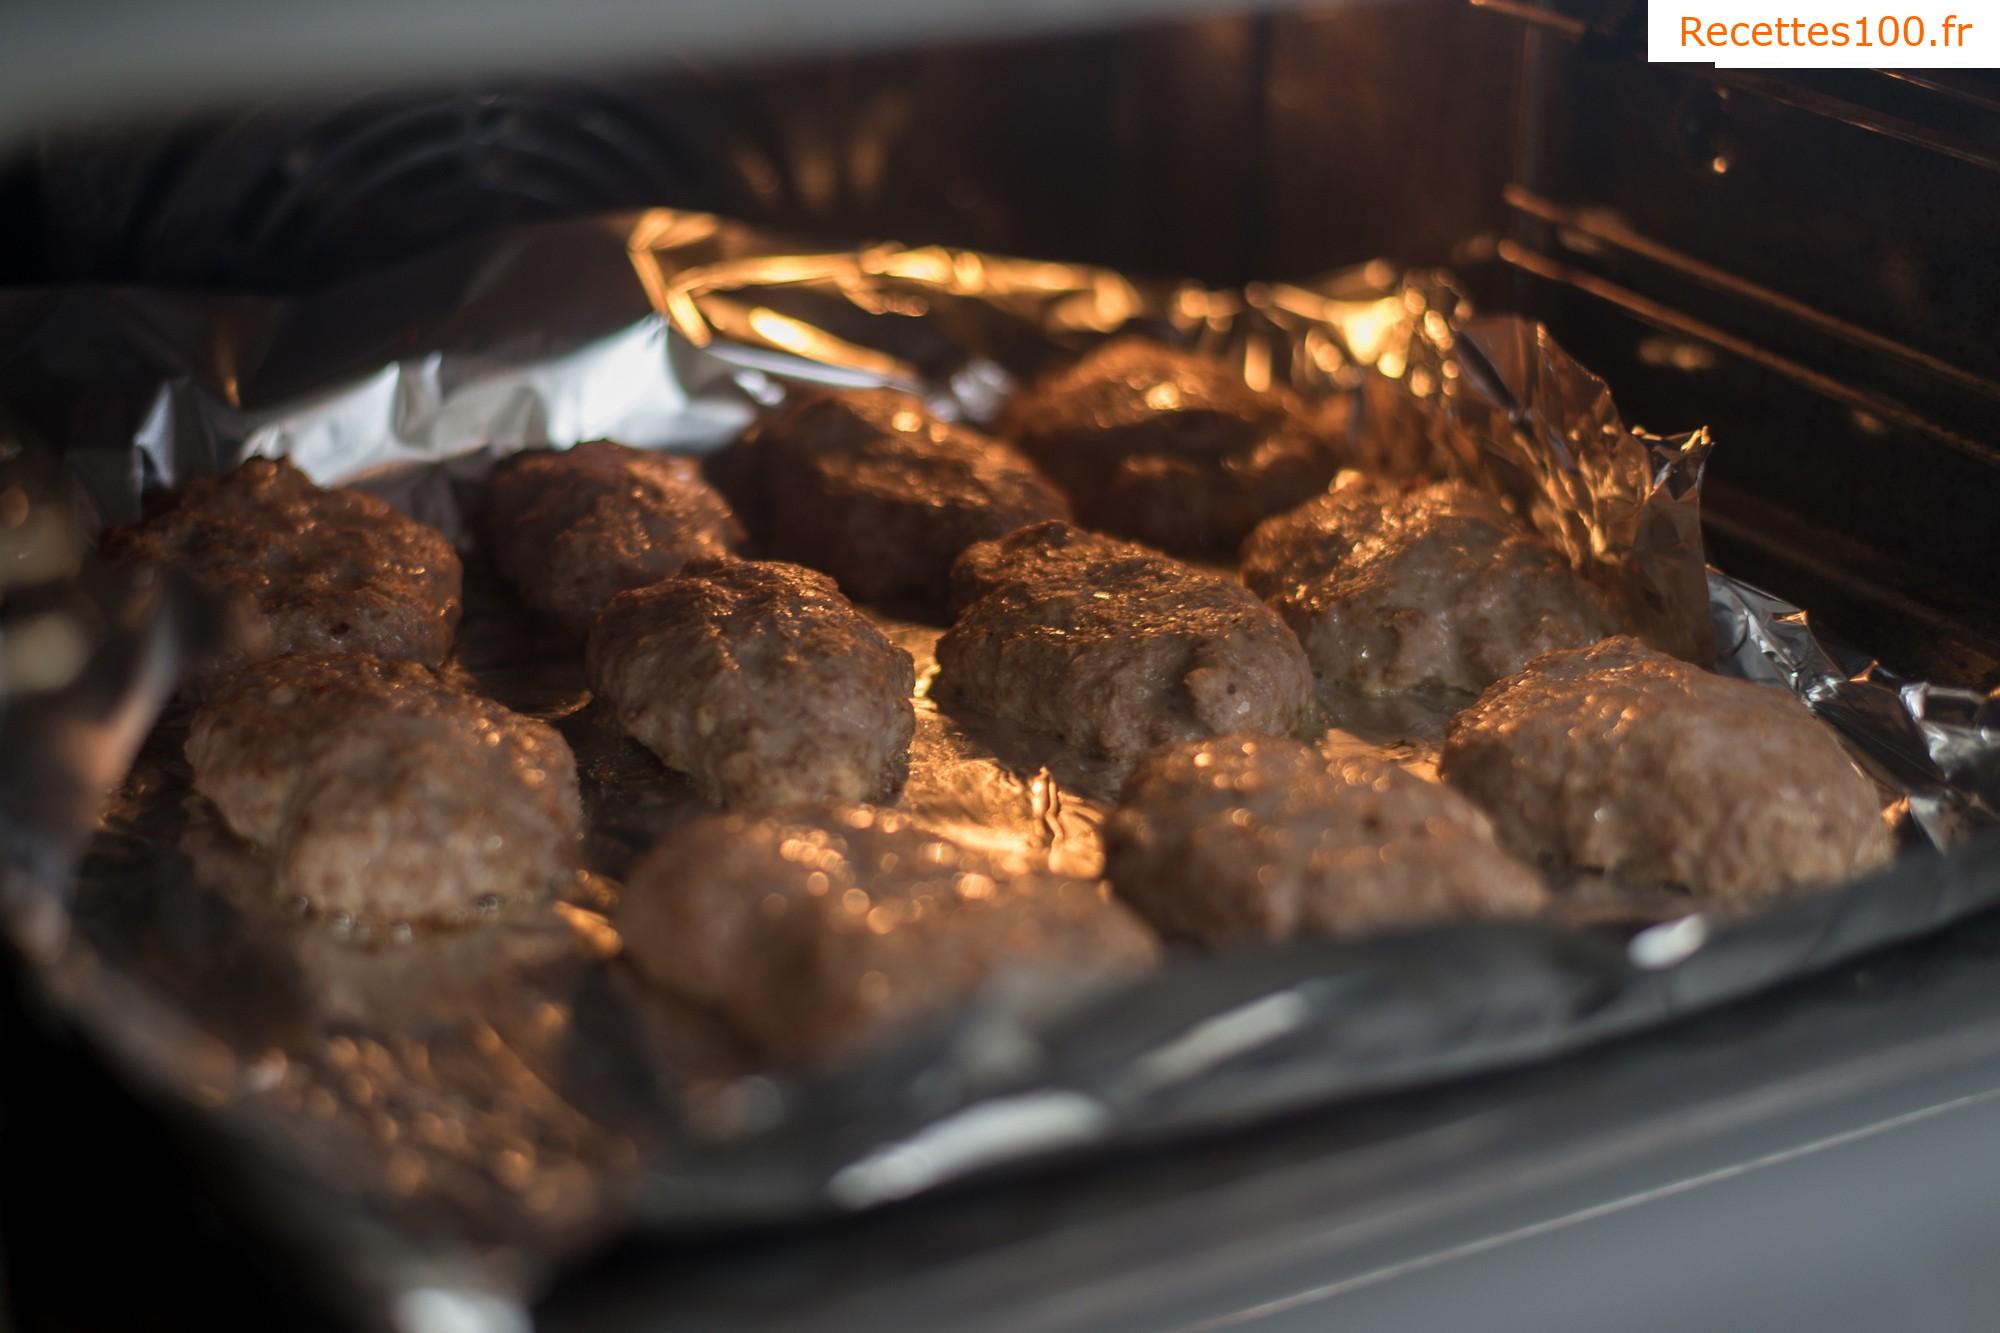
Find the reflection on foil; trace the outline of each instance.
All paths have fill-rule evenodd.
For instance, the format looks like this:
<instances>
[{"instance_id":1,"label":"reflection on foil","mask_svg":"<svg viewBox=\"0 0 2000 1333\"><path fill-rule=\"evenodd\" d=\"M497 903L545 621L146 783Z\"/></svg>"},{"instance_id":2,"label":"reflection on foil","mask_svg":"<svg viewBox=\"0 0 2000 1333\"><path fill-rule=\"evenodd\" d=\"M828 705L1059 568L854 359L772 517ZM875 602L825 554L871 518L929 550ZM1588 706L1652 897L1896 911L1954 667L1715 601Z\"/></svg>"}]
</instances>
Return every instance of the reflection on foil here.
<instances>
[{"instance_id":1,"label":"reflection on foil","mask_svg":"<svg viewBox=\"0 0 2000 1333\"><path fill-rule=\"evenodd\" d=\"M1697 914L1662 923L1638 932L1628 944L1629 955L1637 966L1651 970L1669 967L1686 959L1707 941L1709 930L1707 919Z\"/></svg>"},{"instance_id":2,"label":"reflection on foil","mask_svg":"<svg viewBox=\"0 0 2000 1333\"><path fill-rule=\"evenodd\" d=\"M879 1148L835 1173L829 1184L829 1197L845 1208L860 1209L910 1196L982 1168L1014 1159L1071 1147L1100 1137L1111 1128L1112 1117L1101 1104L1073 1092L1049 1091L988 1100L937 1121L905 1141Z\"/></svg>"},{"instance_id":3,"label":"reflection on foil","mask_svg":"<svg viewBox=\"0 0 2000 1333\"><path fill-rule=\"evenodd\" d=\"M5 589L0 628L56 664L0 682L0 908L45 997L126 1068L196 1109L227 1150L287 1166L272 1187L408 1329L469 1319L504 1328L553 1260L616 1229L786 1220L903 1197L958 1177L1088 1144L1155 1141L1568 1049L1760 988L2000 901L2000 702L1905 680L1817 639L1805 613L1703 567L1696 507L1706 436L1655 439L1624 428L1603 385L1524 320L1474 316L1447 276L1375 264L1315 281L1224 290L933 247L822 252L703 214L657 212L520 229L292 303L91 289L0 296L0 402L50 443L103 522L134 518L145 495L259 453L292 455L318 482L363 484L464 541L483 474L506 451L604 436L696 452L716 449L795 384L903 384L945 416L991 422L1014 387L1106 336L1137 331L1226 358L1252 380L1290 384L1383 469L1461 474L1495 490L1579 564L1625 592L1656 642L1734 673L1793 690L1843 732L1932 843L1868 882L1790 899L1749 917L1688 916L1684 897L1572 883L1554 922L1460 926L1191 961L1110 995L1007 984L851 1068L799 1077L762 1070L719 1016L643 983L618 961L617 882L638 852L698 806L688 785L599 716L569 646L527 621L472 559L454 671L508 705L557 724L576 752L592 830L583 874L565 901L450 938L339 941L273 902L264 866L191 809L175 713L153 729L200 618L174 587L124 587L86 570L42 606ZM1006 865L1094 876L1120 773L1029 735L944 711L923 697L936 628L886 624L919 659L919 726L904 809ZM1329 754L1372 749L1422 772L1436 753L1436 715L1349 709L1322 741ZM0 526L17 535L69 498L47 478L12 489L23 452L0 439ZM80 668L17 611L88 627Z\"/></svg>"},{"instance_id":4,"label":"reflection on foil","mask_svg":"<svg viewBox=\"0 0 2000 1333\"><path fill-rule=\"evenodd\" d=\"M1991 694L1903 679L1873 661L1817 637L1806 611L1749 585L1712 572L1709 600L1723 667L1745 677L1788 688L1843 734L1860 760L1886 787L1906 793L1909 817L1928 842L1949 848L2000 822L2000 690Z\"/></svg>"},{"instance_id":5,"label":"reflection on foil","mask_svg":"<svg viewBox=\"0 0 2000 1333\"><path fill-rule=\"evenodd\" d=\"M1365 384L1357 440L1361 456L1379 470L1398 474L1461 476L1499 494L1574 563L1620 596L1641 635L1660 649L1706 666L1713 660L1698 508L1699 488L1711 442L1705 429L1664 440L1624 426L1605 384L1570 358L1540 326L1513 317L1469 316L1441 281L1405 287L1405 321L1377 358L1383 372Z\"/></svg>"}]
</instances>

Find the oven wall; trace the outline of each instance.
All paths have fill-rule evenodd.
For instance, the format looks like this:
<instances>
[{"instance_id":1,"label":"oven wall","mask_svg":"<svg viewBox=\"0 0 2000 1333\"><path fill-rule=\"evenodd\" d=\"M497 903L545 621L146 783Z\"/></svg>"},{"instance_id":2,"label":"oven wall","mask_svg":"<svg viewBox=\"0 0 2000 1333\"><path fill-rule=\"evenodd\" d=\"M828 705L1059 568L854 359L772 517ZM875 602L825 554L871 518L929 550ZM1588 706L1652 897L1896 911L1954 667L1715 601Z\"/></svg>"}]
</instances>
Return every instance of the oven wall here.
<instances>
[{"instance_id":1,"label":"oven wall","mask_svg":"<svg viewBox=\"0 0 2000 1333\"><path fill-rule=\"evenodd\" d=\"M1718 439L1705 506L1711 555L1738 575L1776 587L1900 669L1990 686L2000 682L2000 586L1989 574L2000 558L2000 77L1989 71L1730 71L1646 64L1633 8L1616 0L1559 0L1510 18L1525 33L1523 133L1505 198L1512 217L1498 259L1494 298L1538 312L1614 386L1630 417L1659 428L1710 422Z\"/></svg>"},{"instance_id":2,"label":"oven wall","mask_svg":"<svg viewBox=\"0 0 2000 1333\"><path fill-rule=\"evenodd\" d=\"M1424 262L1448 260L1461 237L1498 225L1509 150L1520 35L1457 0L1411 0L1312 13L1225 17L1042 39L714 69L662 58L591 80L497 79L412 93L356 93L333 103L249 107L231 116L49 136L11 176L38 194L40 246L12 247L13 276L162 281L259 288L307 286L466 232L541 217L662 203L709 208L835 235L889 235L1228 281L1303 273L1387 253Z\"/></svg>"}]
</instances>

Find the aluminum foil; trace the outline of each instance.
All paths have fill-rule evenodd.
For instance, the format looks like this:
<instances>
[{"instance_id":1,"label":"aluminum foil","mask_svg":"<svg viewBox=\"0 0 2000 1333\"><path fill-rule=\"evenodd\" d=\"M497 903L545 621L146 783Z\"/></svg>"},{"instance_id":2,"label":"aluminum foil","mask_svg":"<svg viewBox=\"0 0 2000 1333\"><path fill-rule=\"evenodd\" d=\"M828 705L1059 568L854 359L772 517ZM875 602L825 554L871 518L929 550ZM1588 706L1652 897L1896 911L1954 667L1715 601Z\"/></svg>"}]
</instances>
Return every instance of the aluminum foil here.
<instances>
[{"instance_id":1,"label":"aluminum foil","mask_svg":"<svg viewBox=\"0 0 2000 1333\"><path fill-rule=\"evenodd\" d=\"M853 1211L1093 1147L1161 1140L1563 1050L1712 1004L1941 924L2000 898L2000 702L1905 680L1814 634L1805 613L1703 566L1697 506L1706 435L1659 439L1624 427L1605 388L1531 323L1470 312L1447 276L1373 265L1312 283L1219 291L1075 266L893 244L824 252L705 215L659 212L510 232L356 284L287 303L95 289L0 295L0 609L0 903L8 936L51 1008L178 1113L263 1202L319 1227L325 1255L407 1327L510 1327L553 1263L624 1228L691 1230ZM1251 383L1288 382L1346 428L1356 457L1384 470L1457 474L1493 489L1630 605L1656 644L1796 692L1844 734L1887 791L1914 848L1884 874L1731 920L1684 912L1682 902L1572 893L1547 923L1470 925L1189 960L1113 995L993 989L962 1012L839 1070L787 1077L761 1070L711 1016L648 991L619 967L608 910L630 858L696 804L687 788L595 715L571 655L546 643L472 557L456 671L513 707L556 721L578 753L591 820L589 870L563 899L447 936L401 942L344 938L286 915L251 858L189 796L173 679L208 628L187 590L91 567L86 527L136 517L146 494L257 454L288 454L319 482L368 486L471 545L463 515L493 457L527 445L602 437L699 452L723 444L793 384L899 384L954 418L990 420L1014 386L1103 337L1135 329L1231 358ZM1003 863L1096 873L1097 829L1117 775L1030 738L922 704L906 809ZM1327 743L1381 745L1421 770L1425 727L1397 717ZM936 627L888 626L923 662Z\"/></svg>"}]
</instances>

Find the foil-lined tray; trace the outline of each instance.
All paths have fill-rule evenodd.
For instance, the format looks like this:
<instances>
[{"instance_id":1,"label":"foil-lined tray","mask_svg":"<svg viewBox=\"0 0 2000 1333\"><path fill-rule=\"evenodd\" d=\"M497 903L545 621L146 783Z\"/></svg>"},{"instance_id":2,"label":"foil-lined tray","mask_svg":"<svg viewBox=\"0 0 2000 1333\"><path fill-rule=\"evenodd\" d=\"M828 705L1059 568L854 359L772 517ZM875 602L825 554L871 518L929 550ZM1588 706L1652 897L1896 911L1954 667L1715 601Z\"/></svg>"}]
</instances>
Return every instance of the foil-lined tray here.
<instances>
[{"instance_id":1,"label":"foil-lined tray","mask_svg":"<svg viewBox=\"0 0 2000 1333\"><path fill-rule=\"evenodd\" d=\"M1471 312L1446 275L1373 265L1313 282L1219 291L1075 266L893 244L824 252L710 216L657 211L512 232L290 303L101 289L0 294L0 904L8 938L55 1016L94 1038L125 1073L190 1118L275 1205L316 1222L332 1264L412 1328L444 1311L502 1329L559 1260L628 1227L683 1231L841 1214L1091 1148L1159 1141L1569 1049L1761 988L2000 902L2000 702L1896 677L1814 634L1806 613L1703 566L1697 505L1706 434L1660 439L1624 427L1605 387L1528 321ZM631 857L698 804L689 789L591 708L573 648L542 635L470 553L466 620L451 670L513 707L555 721L577 751L590 819L589 870L561 900L446 934L358 940L293 915L189 789L175 672L205 633L201 602L170 581L134 582L91 563L88 526L137 517L146 494L259 454L287 454L321 483L364 485L469 544L464 514L494 457L528 445L605 437L694 452L716 449L795 384L898 384L952 418L991 420L1014 385L1104 337L1134 330L1230 358L1253 384L1286 382L1346 426L1355 456L1384 471L1458 474L1493 490L1629 604L1656 645L1795 692L1840 731L1882 785L1906 853L1884 873L1731 919L1686 911L1686 900L1571 884L1549 921L1457 926L1176 961L1159 976L1105 995L995 986L965 1009L843 1068L788 1074L762 1069L714 1016L645 987L620 966L608 912ZM1005 864L1095 874L1113 771L923 700L904 809ZM1324 744L1370 746L1423 769L1435 726L1394 713L1349 719ZM938 627L885 621L925 666Z\"/></svg>"}]
</instances>

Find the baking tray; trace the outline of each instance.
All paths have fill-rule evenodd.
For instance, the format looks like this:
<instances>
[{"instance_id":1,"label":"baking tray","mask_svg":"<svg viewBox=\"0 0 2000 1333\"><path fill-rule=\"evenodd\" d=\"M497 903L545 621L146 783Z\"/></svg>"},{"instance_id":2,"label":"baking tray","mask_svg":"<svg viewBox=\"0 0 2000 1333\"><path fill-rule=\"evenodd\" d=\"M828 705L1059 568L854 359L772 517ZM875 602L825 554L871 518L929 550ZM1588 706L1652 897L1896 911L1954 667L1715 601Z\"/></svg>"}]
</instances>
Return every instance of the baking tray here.
<instances>
[{"instance_id":1,"label":"baking tray","mask_svg":"<svg viewBox=\"0 0 2000 1333\"><path fill-rule=\"evenodd\" d=\"M294 302L90 288L0 296L0 401L13 421L9 479L42 512L83 513L82 525L135 518L147 493L259 453L289 455L318 480L366 485L457 536L486 467L507 450L608 436L651 447L713 450L797 384L900 384L948 415L990 420L1013 385L1101 338L1135 330L1232 358L1247 377L1354 404L1350 444L1381 468L1454 472L1497 490L1575 559L1625 582L1657 643L1798 693L1841 732L1888 792L1906 851L1885 873L1730 919L1623 900L1532 924L1473 924L1176 961L1159 977L1110 994L1055 996L997 985L963 1010L837 1071L788 1076L756 1069L704 1015L635 991L603 922L621 862L688 802L669 775L592 718L565 654L548 654L474 562L457 670L517 707L560 719L583 761L597 872L548 912L398 949L363 946L275 913L245 858L186 802L172 685L206 631L201 601L168 580L136 584L81 560L76 577L8 594L8 625L51 614L80 625L89 650L66 680L2 700L6 932L46 1005L270 1182L263 1201L318 1220L329 1255L384 1304L443 1300L486 1312L515 1310L562 1259L625 1229L696 1233L868 1209L957 1183L1121 1146L1175 1142L1295 1110L1535 1059L1664 1022L1951 922L2000 898L1993 701L1945 686L1902 681L1814 632L1803 611L1701 565L1697 505L1705 435L1656 438L1623 427L1604 388L1529 322L1472 313L1447 276L1372 265L1315 281L1222 292L1080 267L894 244L822 249L704 215L659 211L502 234ZM1016 825L1018 855L1089 857L1092 775L928 711L909 803L963 834ZM1049 790L1074 792L1069 833L1045 822ZM934 629L896 627L919 653Z\"/></svg>"}]
</instances>

